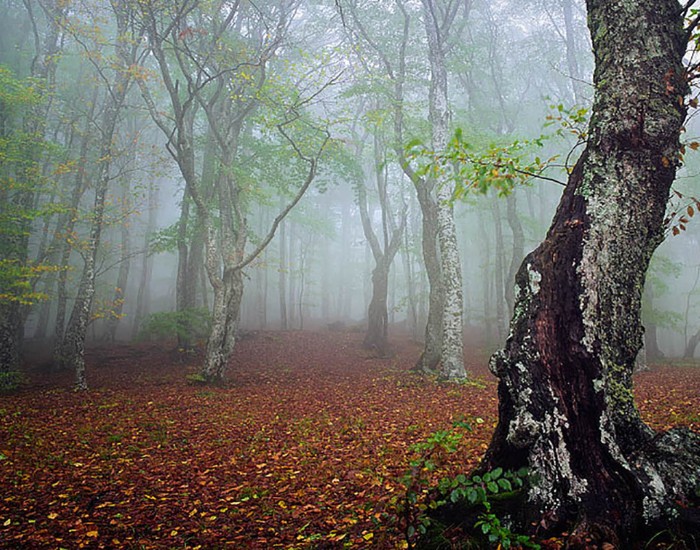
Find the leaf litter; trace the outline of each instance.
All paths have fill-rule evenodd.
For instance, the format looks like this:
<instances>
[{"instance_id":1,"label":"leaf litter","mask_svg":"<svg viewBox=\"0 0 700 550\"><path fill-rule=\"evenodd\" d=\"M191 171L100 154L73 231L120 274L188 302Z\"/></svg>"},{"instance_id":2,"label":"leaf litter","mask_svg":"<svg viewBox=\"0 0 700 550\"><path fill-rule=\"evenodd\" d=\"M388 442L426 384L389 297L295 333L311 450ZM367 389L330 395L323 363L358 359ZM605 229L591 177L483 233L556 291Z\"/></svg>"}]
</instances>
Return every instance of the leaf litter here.
<instances>
[{"instance_id":1,"label":"leaf litter","mask_svg":"<svg viewBox=\"0 0 700 550\"><path fill-rule=\"evenodd\" d=\"M458 446L432 474L436 478L468 471L477 464L487 446L497 419L496 380L486 371L487 355L482 352L467 354L467 366L476 382L465 384L440 383L410 372L421 349L408 339L395 339L396 356L378 359L361 347L361 333L257 332L239 342L229 372L230 382L220 388L189 384L186 375L196 373L198 357L181 358L165 347L152 344L94 349L87 358L91 390L83 394L70 391L70 373L33 372L33 383L21 392L0 399L0 548L390 548L405 547L397 519L404 488L401 482L411 458L411 446L438 430L451 429L455 421L472 425ZM637 377L635 393L643 418L658 430L681 425L700 431L700 369L695 366L660 366Z\"/></svg>"}]
</instances>

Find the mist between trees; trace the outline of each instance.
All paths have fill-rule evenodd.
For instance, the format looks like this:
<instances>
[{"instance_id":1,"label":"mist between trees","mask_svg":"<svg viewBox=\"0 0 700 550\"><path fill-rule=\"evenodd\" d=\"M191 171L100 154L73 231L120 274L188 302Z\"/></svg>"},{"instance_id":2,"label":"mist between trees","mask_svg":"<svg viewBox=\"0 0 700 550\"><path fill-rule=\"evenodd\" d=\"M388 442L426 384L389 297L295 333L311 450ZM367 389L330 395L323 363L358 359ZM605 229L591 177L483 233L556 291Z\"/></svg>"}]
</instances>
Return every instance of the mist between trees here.
<instances>
[{"instance_id":1,"label":"mist between trees","mask_svg":"<svg viewBox=\"0 0 700 550\"><path fill-rule=\"evenodd\" d=\"M542 240L569 174L585 142L593 65L584 4L575 0L467 1L459 3L274 0L263 2L63 2L41 0L26 2L4 1L0 32L1 213L0 314L0 360L4 373L15 372L22 360L22 346L44 350L54 367L76 368L78 386L85 387L83 346L148 338L169 340L183 350L205 345L203 376L221 379L238 333L247 330L355 330L365 332L365 346L390 354L392 331L403 331L426 343L419 368L449 377L463 377L461 337L470 345L493 350L505 340L514 303L513 280L522 258ZM697 356L700 325L699 228L693 219L699 160L691 144L674 188L666 230L669 236L654 256L644 290L643 315L647 358ZM697 129L691 118L682 139L692 144Z\"/></svg>"}]
</instances>

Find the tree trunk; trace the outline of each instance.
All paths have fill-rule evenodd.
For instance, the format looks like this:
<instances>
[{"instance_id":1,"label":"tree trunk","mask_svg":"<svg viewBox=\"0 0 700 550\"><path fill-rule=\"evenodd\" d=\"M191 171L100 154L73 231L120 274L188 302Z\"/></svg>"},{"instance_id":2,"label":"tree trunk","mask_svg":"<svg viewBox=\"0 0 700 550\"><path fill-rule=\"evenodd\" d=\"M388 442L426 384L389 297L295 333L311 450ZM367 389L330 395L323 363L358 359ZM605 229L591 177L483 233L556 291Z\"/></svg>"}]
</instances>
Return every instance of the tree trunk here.
<instances>
[{"instance_id":1,"label":"tree trunk","mask_svg":"<svg viewBox=\"0 0 700 550\"><path fill-rule=\"evenodd\" d=\"M87 390L84 357L84 349L87 327L90 321L90 314L95 288L96 266L97 254L102 234L105 202L110 175L110 160L112 156L113 138L119 111L128 88L128 79L124 78L117 83L119 91L106 97L107 103L102 128L103 133L100 154L101 162L98 173L90 232L84 256L84 264L78 291L63 341L60 357L65 366L75 371L75 387L79 390Z\"/></svg>"},{"instance_id":2,"label":"tree trunk","mask_svg":"<svg viewBox=\"0 0 700 550\"><path fill-rule=\"evenodd\" d=\"M596 58L595 97L587 147L573 170L545 241L523 261L517 276L515 313L505 348L493 355L490 366L499 379L499 423L480 469L528 467L531 475L526 514L519 527L560 528L574 523L567 547L586 548L606 542L625 548L639 528L664 529L672 525L677 509L675 502L691 498L700 481L700 437L682 429L658 435L642 422L632 395L632 374L642 339L640 304L646 270L653 252L663 238L663 221L669 190L677 168L680 133L686 114L682 99L688 90L682 60L686 45L681 10L676 0L587 0L589 23Z\"/></svg>"},{"instance_id":3,"label":"tree trunk","mask_svg":"<svg viewBox=\"0 0 700 550\"><path fill-rule=\"evenodd\" d=\"M511 261L510 262L505 284L505 296L508 308L508 315L512 316L514 309L514 294L513 292L515 275L524 255L524 243L525 241L523 229L517 212L515 191L506 197L507 211L507 218L513 237Z\"/></svg>"},{"instance_id":4,"label":"tree trunk","mask_svg":"<svg viewBox=\"0 0 700 550\"><path fill-rule=\"evenodd\" d=\"M279 291L280 317L280 330L288 330L287 303L287 298L286 294L287 290L287 258L286 249L287 245L286 232L286 221L280 223L279 244L279 268L278 273L279 277L278 281Z\"/></svg>"},{"instance_id":5,"label":"tree trunk","mask_svg":"<svg viewBox=\"0 0 700 550\"><path fill-rule=\"evenodd\" d=\"M437 208L435 203L424 186L417 187L417 194L422 214L421 220L422 228L421 247L429 286L428 299L428 311L424 337L425 341L423 349L415 368L418 372L431 373L437 372L440 363L443 334L442 318L444 297L441 268L439 258L437 244Z\"/></svg>"},{"instance_id":6,"label":"tree trunk","mask_svg":"<svg viewBox=\"0 0 700 550\"><path fill-rule=\"evenodd\" d=\"M228 360L234 348L236 340L236 333L238 328L240 308L244 287L242 270L234 269L225 271L220 281L221 288L215 289L212 316L212 329L208 339L205 361L200 372L209 381L220 381L224 379Z\"/></svg>"},{"instance_id":7,"label":"tree trunk","mask_svg":"<svg viewBox=\"0 0 700 550\"><path fill-rule=\"evenodd\" d=\"M26 266L29 258L29 238L31 222L31 213L41 184L36 183L38 170L44 150L44 140L55 82L55 73L60 51L60 29L58 21L64 10L47 3L45 9L48 20L48 28L43 36L37 35L32 4L27 2L25 6L34 25L37 50L31 64L31 75L36 81L36 85L32 87L41 99L29 107L28 112L24 114L22 133L30 138L24 145L24 156L22 164L17 167L16 182L10 194L3 197L6 203L0 212L4 217L6 207L15 219L10 234L3 236L3 245L0 260L7 260L19 266ZM21 360L25 316L20 301L3 301L0 305L0 372L9 372L19 368Z\"/></svg>"},{"instance_id":8,"label":"tree trunk","mask_svg":"<svg viewBox=\"0 0 700 550\"><path fill-rule=\"evenodd\" d=\"M457 379L466 377L463 359L463 318L462 277L452 203L453 183L444 175L439 175L436 183L437 195L437 223L443 294L442 307L442 339L440 353L440 376L449 379ZM439 11L434 0L423 0L423 10L429 53L430 68L429 115L432 132L432 146L434 151L445 151L449 137L449 118L447 78L445 55L446 37L443 33L449 25L449 21L440 21L436 18Z\"/></svg>"},{"instance_id":9,"label":"tree trunk","mask_svg":"<svg viewBox=\"0 0 700 550\"><path fill-rule=\"evenodd\" d=\"M694 357L696 349L700 343L700 328L695 334L688 339L684 353L684 358L688 359L692 359Z\"/></svg>"},{"instance_id":10,"label":"tree trunk","mask_svg":"<svg viewBox=\"0 0 700 550\"><path fill-rule=\"evenodd\" d=\"M664 354L660 348L658 342L658 328L655 321L651 320L643 320L645 328L644 342L644 346L646 358L651 360L663 358ZM644 289L643 300L646 304L646 310L652 312L653 310L654 297L653 286L648 280Z\"/></svg>"},{"instance_id":11,"label":"tree trunk","mask_svg":"<svg viewBox=\"0 0 700 550\"><path fill-rule=\"evenodd\" d=\"M505 335L507 321L504 303L507 294L505 290L506 284L504 278L504 252L505 250L502 219L500 205L500 199L497 197L493 197L491 205L495 230L494 265L495 302L496 320L496 325L498 340L502 341Z\"/></svg>"},{"instance_id":12,"label":"tree trunk","mask_svg":"<svg viewBox=\"0 0 700 550\"><path fill-rule=\"evenodd\" d=\"M572 0L562 0L562 5L565 27L565 36L567 65L572 86L572 93L575 104L582 105L584 101L582 90L583 84L581 77L581 73L578 62L578 54L575 37L573 15L573 5Z\"/></svg>"},{"instance_id":13,"label":"tree trunk","mask_svg":"<svg viewBox=\"0 0 700 550\"><path fill-rule=\"evenodd\" d=\"M114 154L114 138L117 122L132 80L132 74L126 69L132 65L138 45L137 36L127 37L128 9L115 6L118 35L116 48L121 61L110 87L105 96L105 106L100 127L100 161L96 179L94 204L88 240L84 255L84 265L76 299L67 328L62 347L61 358L66 364L75 370L75 387L79 390L87 390L84 357L84 349L87 327L90 321L90 313L95 289L96 263L103 227L105 204L110 178L111 160Z\"/></svg>"},{"instance_id":14,"label":"tree trunk","mask_svg":"<svg viewBox=\"0 0 700 550\"><path fill-rule=\"evenodd\" d=\"M121 255L115 290L113 295L112 306L107 316L104 339L112 343L116 340L116 335L119 324L122 317L123 305L128 283L131 264L130 256L131 252L130 222L128 218L131 200L130 197L130 182L127 177L123 184L122 206L124 210L122 214L123 218L120 225L121 241L120 251Z\"/></svg>"},{"instance_id":15,"label":"tree trunk","mask_svg":"<svg viewBox=\"0 0 700 550\"><path fill-rule=\"evenodd\" d=\"M153 259L149 249L150 238L156 227L157 200L158 192L156 184L151 180L148 190L148 211L147 222L143 242L143 253L141 271L137 293L135 311L132 326L132 339L136 338L142 320L149 315L150 309L150 288L153 264Z\"/></svg>"},{"instance_id":16,"label":"tree trunk","mask_svg":"<svg viewBox=\"0 0 700 550\"><path fill-rule=\"evenodd\" d=\"M87 164L87 159L92 136L89 130L95 121L94 116L98 101L98 90L96 86L92 91L92 95L86 119L80 146L79 159L80 167L76 173L71 194L71 200L68 211L65 217L65 221L60 228L62 238L60 258L58 265L63 266L68 266L73 248L71 242L76 223L81 200L86 188L86 172L84 168ZM54 328L53 351L53 363L56 368L63 368L65 364L62 354L65 329L68 295L67 289L68 279L68 269L62 269L58 274L56 293L56 318Z\"/></svg>"}]
</instances>

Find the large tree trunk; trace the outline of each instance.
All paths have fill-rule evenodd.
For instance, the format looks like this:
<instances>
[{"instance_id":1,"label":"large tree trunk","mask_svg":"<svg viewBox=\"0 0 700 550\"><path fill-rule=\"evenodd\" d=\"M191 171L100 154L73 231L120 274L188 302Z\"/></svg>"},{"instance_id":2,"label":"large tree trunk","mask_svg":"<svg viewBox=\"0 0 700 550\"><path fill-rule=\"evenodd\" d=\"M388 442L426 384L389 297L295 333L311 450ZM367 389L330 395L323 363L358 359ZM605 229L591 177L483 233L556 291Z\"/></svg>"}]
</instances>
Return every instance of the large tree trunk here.
<instances>
[{"instance_id":1,"label":"large tree trunk","mask_svg":"<svg viewBox=\"0 0 700 550\"><path fill-rule=\"evenodd\" d=\"M642 527L665 528L674 519L676 499L691 498L700 481L700 437L681 429L658 435L643 423L633 401L632 374L642 339L640 304L645 275L652 253L663 238L663 221L669 190L676 173L680 133L686 114L682 99L688 89L681 60L686 47L681 10L676 0L588 0L589 22L596 60L594 103L588 145L572 173L545 241L523 261L516 279L516 305L506 346L492 357L491 370L499 377L499 422L481 469L529 467L532 483L528 490L528 515L520 526L528 530L531 520L541 527L563 528L568 522L576 524L567 544L577 549L608 541L620 548Z\"/></svg>"}]
</instances>

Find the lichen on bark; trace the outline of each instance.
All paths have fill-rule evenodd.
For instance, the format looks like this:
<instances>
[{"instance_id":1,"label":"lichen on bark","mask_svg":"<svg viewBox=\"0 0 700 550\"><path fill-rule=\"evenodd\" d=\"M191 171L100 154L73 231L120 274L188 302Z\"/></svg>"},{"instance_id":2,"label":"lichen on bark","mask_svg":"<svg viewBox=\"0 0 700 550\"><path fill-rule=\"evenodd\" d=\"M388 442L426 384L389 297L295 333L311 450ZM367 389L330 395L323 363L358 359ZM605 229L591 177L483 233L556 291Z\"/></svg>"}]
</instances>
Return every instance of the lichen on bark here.
<instances>
[{"instance_id":1,"label":"lichen on bark","mask_svg":"<svg viewBox=\"0 0 700 550\"><path fill-rule=\"evenodd\" d=\"M571 530L570 547L585 546L587 539L620 545L631 539L637 530L669 525L676 517L676 499L691 502L700 479L700 436L685 430L656 434L643 423L633 401L632 375L643 334L640 316L641 299L649 260L663 237L663 218L680 146L679 137L686 113L682 98L689 88L683 78L682 60L685 49L682 18L675 0L588 0L589 23L596 61L594 80L596 92L586 147L571 174L545 241L524 260L516 277L516 299L509 337L504 348L492 356L490 368L499 379L499 422L480 470L528 466L534 478L527 494L532 508L523 514L522 529L534 525Z\"/></svg>"}]
</instances>

